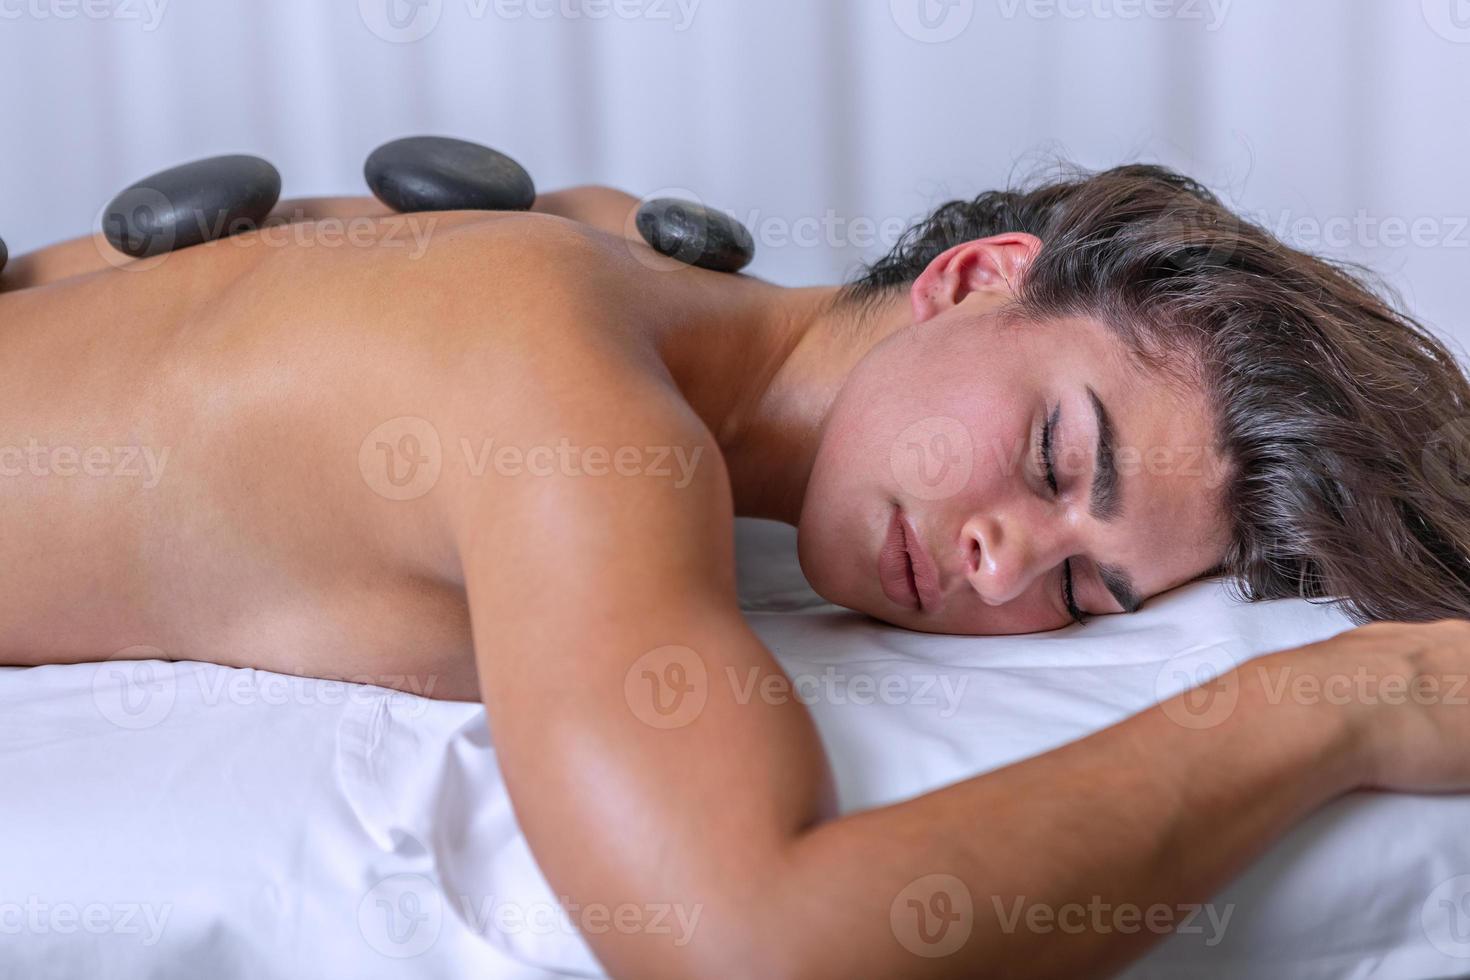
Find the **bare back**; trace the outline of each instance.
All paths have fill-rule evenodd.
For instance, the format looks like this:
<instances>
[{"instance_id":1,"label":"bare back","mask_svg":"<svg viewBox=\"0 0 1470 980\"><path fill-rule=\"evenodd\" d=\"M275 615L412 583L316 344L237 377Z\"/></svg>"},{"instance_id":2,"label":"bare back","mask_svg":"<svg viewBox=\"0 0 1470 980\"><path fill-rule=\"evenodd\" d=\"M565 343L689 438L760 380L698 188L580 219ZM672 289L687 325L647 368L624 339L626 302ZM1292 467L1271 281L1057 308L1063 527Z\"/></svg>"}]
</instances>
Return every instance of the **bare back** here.
<instances>
[{"instance_id":1,"label":"bare back","mask_svg":"<svg viewBox=\"0 0 1470 980\"><path fill-rule=\"evenodd\" d=\"M587 268L625 260L608 284L637 274L617 247L555 218L434 215L433 248L414 256L388 231L375 246L345 248L267 247L231 240L177 254L147 271L113 270L0 297L0 537L0 663L34 664L162 655L321 676L366 678L450 697L477 698L468 616L455 549L433 490L435 480L478 476L487 495L511 484L494 480L498 449L554 443L558 386L607 386L611 403L622 386L667 388L649 343ZM469 434L438 425L449 403L465 399L495 426Z\"/></svg>"}]
</instances>

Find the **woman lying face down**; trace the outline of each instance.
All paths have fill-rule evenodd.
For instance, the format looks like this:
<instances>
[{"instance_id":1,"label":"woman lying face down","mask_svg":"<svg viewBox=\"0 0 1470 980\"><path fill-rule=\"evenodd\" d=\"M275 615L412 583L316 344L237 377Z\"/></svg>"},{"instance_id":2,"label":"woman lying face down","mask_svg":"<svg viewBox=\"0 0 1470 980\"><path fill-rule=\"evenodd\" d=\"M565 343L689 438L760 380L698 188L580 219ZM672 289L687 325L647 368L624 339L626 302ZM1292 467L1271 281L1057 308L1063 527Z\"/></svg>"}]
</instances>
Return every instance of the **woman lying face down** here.
<instances>
[{"instance_id":1,"label":"woman lying face down","mask_svg":"<svg viewBox=\"0 0 1470 980\"><path fill-rule=\"evenodd\" d=\"M402 221L360 201L318 203L286 218L300 235L273 247L264 231L185 250L148 269L111 270L89 243L19 258L0 285L0 404L12 430L74 453L0 454L7 506L0 507L0 663L169 658L361 680L485 703L499 768L538 864L557 892L580 904L679 902L702 910L693 940L615 929L586 937L610 974L636 977L1087 976L1118 968L1155 937L1118 931L1054 934L1005 928L995 912L1016 895L1047 904L1198 902L1315 807L1356 788L1450 791L1470 787L1464 707L1433 699L1273 700L1271 672L1454 686L1470 669L1470 626L1380 624L1242 665L1219 682L1234 685L1229 716L1204 729L1179 724L1181 696L1053 752L889 806L839 818L818 732L799 700L742 697L727 681L782 673L735 600L731 526L736 512L796 522L803 568L826 597L912 629L980 633L1053 629L1088 614L1116 613L1217 568L1251 597L1340 596L1360 618L1423 620L1470 611L1466 496L1433 451L1466 407L1466 383L1444 348L1345 273L1238 221L1193 182L1154 167L1128 167L945 206L850 288L795 290L700 270L663 271L648 248L554 218L455 213L412 217L433 234L421 255L406 250ZM973 901L963 944L937 959L905 947L894 918L928 902L935 879ZM170 446L166 468L152 485L78 472L76 446ZM549 194L539 209L610 231L624 227L630 198ZM305 247L342 216L365 223L353 247ZM634 472L612 469L632 449Z\"/></svg>"},{"instance_id":2,"label":"woman lying face down","mask_svg":"<svg viewBox=\"0 0 1470 980\"><path fill-rule=\"evenodd\" d=\"M1293 250L1235 216L1196 183L1158 168L1135 166L946 205L845 292L839 302L870 312L906 290L914 327L887 335L853 370L831 408L800 516L800 552L807 577L824 597L900 625L932 632L991 634L1047 630L1092 615L1133 610L1143 599L1216 570L1230 575L1248 598L1340 597L1359 619L1421 620L1464 615L1470 608L1470 499L1430 440L1454 436L1470 390L1446 348L1338 266Z\"/></svg>"},{"instance_id":3,"label":"woman lying face down","mask_svg":"<svg viewBox=\"0 0 1470 980\"><path fill-rule=\"evenodd\" d=\"M672 342L684 392L720 439L735 488L735 510L798 523L802 567L816 591L832 601L915 630L965 634L1029 633L1136 608L1147 598L1212 572L1225 573L1249 598L1341 598L1359 619L1419 621L1470 613L1470 493L1452 460L1470 387L1444 346L1345 269L1288 247L1232 213L1199 184L1160 167L1126 166L949 203L907 234L892 252L845 289L782 290L741 277L667 277L608 249L593 258L622 281L607 291L605 309L669 307L686 330ZM389 252L408 238L374 200L337 199L286 204L260 239L294 240L279 222L340 223ZM106 244L83 241L20 258L0 282L9 291L119 265ZM542 196L537 209L630 237L631 197L605 189L584 188ZM290 272L302 264L279 248L243 250L218 242L211 268L273 253ZM758 366L786 359L773 378L739 378L718 363L734 355ZM412 226L413 255L457 248L429 232L436 215ZM758 401L754 426L709 410ZM274 288L324 296L314 284L276 277ZM732 445L722 434L745 427L756 435ZM497 312L486 302L481 329L496 330Z\"/></svg>"},{"instance_id":4,"label":"woman lying face down","mask_svg":"<svg viewBox=\"0 0 1470 980\"><path fill-rule=\"evenodd\" d=\"M1248 598L1337 598L1359 619L1421 621L1470 613L1470 494L1453 461L1470 388L1445 347L1346 269L1290 248L1232 213L1199 184L1161 167L1126 166L949 203L907 233L892 252L844 289L782 290L740 277L667 276L608 248L594 257L620 283L607 291L606 309L671 309L681 325L660 355L684 375L680 386L720 440L735 488L735 510L798 523L801 564L814 589L831 601L914 630L967 635L1047 631L1093 616L1134 610L1149 597L1211 573L1224 573ZM538 209L629 237L632 198L604 189L586 188L542 197ZM9 290L119 265L116 255L100 264L94 243L80 242L21 258L4 275ZM276 221L352 221L386 253L404 235L377 226L390 212L374 201L339 199L284 206ZM773 378L741 377L715 362L754 350L750 363L783 362ZM218 242L214 268L283 249L243 251ZM717 417L723 408L757 402L751 418ZM416 256L430 245L427 224L414 227ZM733 443L722 435L743 427L756 435Z\"/></svg>"}]
</instances>

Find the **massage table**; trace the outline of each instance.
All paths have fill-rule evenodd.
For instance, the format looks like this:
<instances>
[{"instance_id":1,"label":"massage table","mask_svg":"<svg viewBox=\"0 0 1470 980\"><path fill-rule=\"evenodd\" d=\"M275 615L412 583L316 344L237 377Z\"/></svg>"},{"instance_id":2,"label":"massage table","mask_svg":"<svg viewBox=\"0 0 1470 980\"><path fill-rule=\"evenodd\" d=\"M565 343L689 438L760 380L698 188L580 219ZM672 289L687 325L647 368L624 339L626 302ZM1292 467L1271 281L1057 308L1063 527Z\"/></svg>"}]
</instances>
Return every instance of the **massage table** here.
<instances>
[{"instance_id":1,"label":"massage table","mask_svg":"<svg viewBox=\"0 0 1470 980\"><path fill-rule=\"evenodd\" d=\"M0 978L217 978L539 978L603 975L576 926L617 927L583 909L567 910L543 878L517 825L480 704L434 701L382 688L191 663L111 662L0 671ZM1027 758L1089 734L1263 652L1325 638L1351 625L1331 606L1295 600L1243 605L1219 582L1201 582L1151 600L1141 612L1040 635L976 639L910 633L823 603L801 578L791 528L742 520L737 529L741 597L747 617L792 678L791 694L809 704L833 767L843 812L886 804ZM1124 975L1131 979L1470 977L1470 797L1357 793L1333 803L1298 826ZM697 929L697 907L623 909L629 928ZM1179 723L1200 726L1229 709L1228 692L1206 685ZM1103 908L1088 918L1112 928L1129 923ZM1020 908L1009 895L1001 906L1012 924Z\"/></svg>"}]
</instances>

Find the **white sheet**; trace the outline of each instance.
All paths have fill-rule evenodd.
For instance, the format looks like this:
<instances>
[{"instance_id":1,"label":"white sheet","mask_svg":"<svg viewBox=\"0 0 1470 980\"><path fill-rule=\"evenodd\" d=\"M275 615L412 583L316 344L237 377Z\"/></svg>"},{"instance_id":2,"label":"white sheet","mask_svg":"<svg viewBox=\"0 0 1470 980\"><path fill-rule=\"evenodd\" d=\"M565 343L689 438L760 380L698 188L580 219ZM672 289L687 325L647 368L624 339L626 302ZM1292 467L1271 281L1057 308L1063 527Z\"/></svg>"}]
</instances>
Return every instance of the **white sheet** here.
<instances>
[{"instance_id":1,"label":"white sheet","mask_svg":"<svg viewBox=\"0 0 1470 980\"><path fill-rule=\"evenodd\" d=\"M561 914L514 823L479 706L422 700L378 689L192 664L145 662L0 671L0 977L418 977L524 978L599 972L585 945ZM1045 636L975 640L898 632L817 602L794 569L786 529L744 523L740 571L749 616L809 701L830 754L846 811L892 801L1035 754L1095 730L1252 654L1329 635L1347 624L1333 611L1294 602L1242 608L1207 583L1155 601L1143 612ZM1128 974L1136 978L1333 977L1415 978L1470 975L1470 798L1363 795L1330 806L1287 838L1191 924L1200 931L1171 938ZM658 925L676 932L690 925L670 915Z\"/></svg>"}]
</instances>

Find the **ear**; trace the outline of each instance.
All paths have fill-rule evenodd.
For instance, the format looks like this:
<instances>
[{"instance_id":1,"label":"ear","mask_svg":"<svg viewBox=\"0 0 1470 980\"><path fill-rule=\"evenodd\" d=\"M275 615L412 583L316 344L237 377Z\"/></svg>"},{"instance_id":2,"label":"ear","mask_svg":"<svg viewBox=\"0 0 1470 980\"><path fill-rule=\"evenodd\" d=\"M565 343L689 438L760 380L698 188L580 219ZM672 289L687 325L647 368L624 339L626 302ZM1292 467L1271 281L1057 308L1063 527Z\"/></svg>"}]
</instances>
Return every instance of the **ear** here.
<instances>
[{"instance_id":1,"label":"ear","mask_svg":"<svg viewBox=\"0 0 1470 980\"><path fill-rule=\"evenodd\" d=\"M923 322L957 305L970 295L978 293L1001 294L1012 297L1018 295L1025 271L1043 246L1039 238L1030 234L1015 232L974 240L954 247L935 258L913 284L910 297L915 323Z\"/></svg>"}]
</instances>

